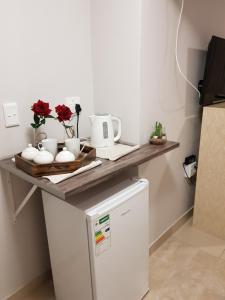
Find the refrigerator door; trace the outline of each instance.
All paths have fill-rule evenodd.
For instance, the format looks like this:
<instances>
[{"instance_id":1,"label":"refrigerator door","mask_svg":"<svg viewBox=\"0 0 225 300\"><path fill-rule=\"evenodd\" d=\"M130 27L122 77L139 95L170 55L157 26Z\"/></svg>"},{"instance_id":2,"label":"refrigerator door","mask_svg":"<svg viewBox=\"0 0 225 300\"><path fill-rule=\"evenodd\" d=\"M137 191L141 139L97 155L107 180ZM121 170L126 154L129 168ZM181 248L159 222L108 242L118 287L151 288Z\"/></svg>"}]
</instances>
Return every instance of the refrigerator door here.
<instances>
[{"instance_id":1,"label":"refrigerator door","mask_svg":"<svg viewBox=\"0 0 225 300\"><path fill-rule=\"evenodd\" d=\"M149 280L148 272L149 268L148 255L148 230L149 226L148 217L149 212L148 203L148 182L144 179L139 181L109 199L109 201L105 201L101 212L101 207L98 207L98 211L88 211L88 226L90 249L91 267L93 288L94 300L141 300L148 290L148 284Z\"/></svg>"}]
</instances>

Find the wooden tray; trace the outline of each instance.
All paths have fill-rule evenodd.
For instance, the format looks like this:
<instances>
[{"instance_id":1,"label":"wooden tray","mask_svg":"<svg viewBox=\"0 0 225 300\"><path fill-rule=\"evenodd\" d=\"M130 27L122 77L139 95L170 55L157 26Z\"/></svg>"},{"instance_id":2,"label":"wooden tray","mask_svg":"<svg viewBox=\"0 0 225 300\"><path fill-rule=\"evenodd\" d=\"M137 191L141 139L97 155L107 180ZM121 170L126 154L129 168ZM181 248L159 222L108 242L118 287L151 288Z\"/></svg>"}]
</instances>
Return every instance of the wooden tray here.
<instances>
[{"instance_id":1,"label":"wooden tray","mask_svg":"<svg viewBox=\"0 0 225 300\"><path fill-rule=\"evenodd\" d=\"M21 153L15 155L15 162L17 167L27 173L35 177L38 177L48 175L52 175L69 173L73 172L79 168L84 166L88 164L96 159L96 149L88 146L85 146L78 158L74 161L72 162L60 163L54 162L50 164L37 164L31 161L29 161L21 157Z\"/></svg>"}]
</instances>

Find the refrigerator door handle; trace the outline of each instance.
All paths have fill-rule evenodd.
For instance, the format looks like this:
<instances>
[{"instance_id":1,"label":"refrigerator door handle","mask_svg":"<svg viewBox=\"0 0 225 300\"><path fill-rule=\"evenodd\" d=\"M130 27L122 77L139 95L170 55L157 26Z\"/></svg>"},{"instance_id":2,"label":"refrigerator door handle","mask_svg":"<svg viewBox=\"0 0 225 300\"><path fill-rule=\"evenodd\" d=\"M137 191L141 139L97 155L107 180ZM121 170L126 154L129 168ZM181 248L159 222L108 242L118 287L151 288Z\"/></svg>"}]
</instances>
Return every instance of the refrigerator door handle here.
<instances>
[{"instance_id":1,"label":"refrigerator door handle","mask_svg":"<svg viewBox=\"0 0 225 300\"><path fill-rule=\"evenodd\" d=\"M120 214L122 215L120 216L124 216L128 214L131 210L129 209L124 212Z\"/></svg>"}]
</instances>

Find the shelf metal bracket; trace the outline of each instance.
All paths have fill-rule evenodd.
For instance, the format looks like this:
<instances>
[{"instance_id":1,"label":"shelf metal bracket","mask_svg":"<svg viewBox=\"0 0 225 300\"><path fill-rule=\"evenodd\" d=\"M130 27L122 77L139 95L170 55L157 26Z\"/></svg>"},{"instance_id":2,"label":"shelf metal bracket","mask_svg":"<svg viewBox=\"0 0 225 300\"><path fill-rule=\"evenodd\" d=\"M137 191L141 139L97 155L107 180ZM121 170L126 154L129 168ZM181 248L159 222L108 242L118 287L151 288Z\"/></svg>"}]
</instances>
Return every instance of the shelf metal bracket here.
<instances>
[{"instance_id":1,"label":"shelf metal bracket","mask_svg":"<svg viewBox=\"0 0 225 300\"><path fill-rule=\"evenodd\" d=\"M12 182L11 175L7 170L6 173L6 179L7 183L8 195L10 202L12 210L13 220L14 223L16 223L16 220L18 216L28 202L31 198L34 193L38 187L37 185L33 185L32 187L26 196L23 200L18 207L16 207L15 198L15 196L13 190L13 186Z\"/></svg>"}]
</instances>

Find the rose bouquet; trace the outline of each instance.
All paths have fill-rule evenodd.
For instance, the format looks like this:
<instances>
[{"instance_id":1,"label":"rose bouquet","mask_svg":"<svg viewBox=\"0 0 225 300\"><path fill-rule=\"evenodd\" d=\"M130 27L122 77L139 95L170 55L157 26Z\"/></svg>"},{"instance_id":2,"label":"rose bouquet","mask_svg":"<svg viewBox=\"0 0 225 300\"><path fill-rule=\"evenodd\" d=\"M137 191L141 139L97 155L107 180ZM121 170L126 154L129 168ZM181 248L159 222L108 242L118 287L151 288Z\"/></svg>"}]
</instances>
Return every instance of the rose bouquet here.
<instances>
[{"instance_id":1,"label":"rose bouquet","mask_svg":"<svg viewBox=\"0 0 225 300\"><path fill-rule=\"evenodd\" d=\"M63 104L64 105L59 105L55 107L55 112L56 110L57 115L56 119L62 124L65 129L66 133L68 138L73 138L75 135L75 131L73 126L68 124L73 118L74 116L69 107L68 107Z\"/></svg>"},{"instance_id":2,"label":"rose bouquet","mask_svg":"<svg viewBox=\"0 0 225 300\"><path fill-rule=\"evenodd\" d=\"M55 117L51 115L52 110L49 107L49 103L43 101L39 99L37 102L32 105L31 109L34 113L33 120L34 118L34 123L31 123L31 126L36 129L40 127L40 126L45 124L46 122L46 118L53 118Z\"/></svg>"},{"instance_id":3,"label":"rose bouquet","mask_svg":"<svg viewBox=\"0 0 225 300\"><path fill-rule=\"evenodd\" d=\"M81 109L80 105L76 105L75 108L75 113L73 114L69 107L63 104L64 105L59 105L55 107L56 116L55 116L51 114L52 110L53 109L50 109L49 103L39 99L37 102L32 105L31 109L34 113L33 120L35 121L30 125L36 130L40 127L46 123L46 119L48 118L52 118L59 121L63 126L65 129L68 138L74 138L75 136L75 126L70 124L72 123L71 122L76 115L77 117L77 137L79 137L78 124L79 126L79 117L81 110Z\"/></svg>"}]
</instances>

